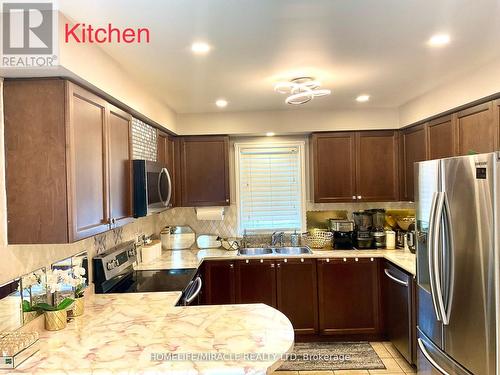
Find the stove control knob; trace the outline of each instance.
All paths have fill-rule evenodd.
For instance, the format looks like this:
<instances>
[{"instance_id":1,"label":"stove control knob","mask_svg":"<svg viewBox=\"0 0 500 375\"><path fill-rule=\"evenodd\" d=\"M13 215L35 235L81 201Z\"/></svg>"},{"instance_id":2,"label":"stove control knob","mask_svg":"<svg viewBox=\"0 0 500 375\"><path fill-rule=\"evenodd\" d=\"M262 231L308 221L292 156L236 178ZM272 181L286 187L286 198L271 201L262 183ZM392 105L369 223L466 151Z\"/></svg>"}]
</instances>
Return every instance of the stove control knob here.
<instances>
[{"instance_id":1,"label":"stove control knob","mask_svg":"<svg viewBox=\"0 0 500 375\"><path fill-rule=\"evenodd\" d=\"M128 256L131 257L135 256L136 255L136 251L134 249L130 249L129 251L128 249Z\"/></svg>"},{"instance_id":2,"label":"stove control knob","mask_svg":"<svg viewBox=\"0 0 500 375\"><path fill-rule=\"evenodd\" d=\"M114 267L113 261L109 261L106 266L108 270L112 270Z\"/></svg>"},{"instance_id":3,"label":"stove control knob","mask_svg":"<svg viewBox=\"0 0 500 375\"><path fill-rule=\"evenodd\" d=\"M119 264L118 260L114 259L112 262L113 264L113 268L118 267L119 265Z\"/></svg>"}]
</instances>

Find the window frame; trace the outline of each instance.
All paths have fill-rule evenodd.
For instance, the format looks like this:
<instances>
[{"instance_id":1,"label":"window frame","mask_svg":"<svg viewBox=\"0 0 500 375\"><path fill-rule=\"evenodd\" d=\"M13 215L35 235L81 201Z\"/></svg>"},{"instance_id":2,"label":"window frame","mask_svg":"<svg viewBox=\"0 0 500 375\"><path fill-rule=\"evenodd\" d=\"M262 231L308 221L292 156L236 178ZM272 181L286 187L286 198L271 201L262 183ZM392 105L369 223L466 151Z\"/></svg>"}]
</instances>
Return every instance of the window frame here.
<instances>
[{"instance_id":1,"label":"window frame","mask_svg":"<svg viewBox=\"0 0 500 375\"><path fill-rule=\"evenodd\" d=\"M246 148L262 148L285 147L297 147L299 151L298 153L300 173L300 186L301 190L300 199L300 205L301 227L297 230L301 232L306 232L306 168L305 141L270 142L263 142L256 141L254 142L237 142L234 144L235 158L235 186L236 184L235 194L237 210L237 233L242 236L245 230L245 229L241 227L242 222L241 217L240 184L240 161L241 149ZM271 229L247 230L247 234L269 234L274 232L274 229L270 228ZM285 231L285 233L294 233L290 229L289 231Z\"/></svg>"}]
</instances>

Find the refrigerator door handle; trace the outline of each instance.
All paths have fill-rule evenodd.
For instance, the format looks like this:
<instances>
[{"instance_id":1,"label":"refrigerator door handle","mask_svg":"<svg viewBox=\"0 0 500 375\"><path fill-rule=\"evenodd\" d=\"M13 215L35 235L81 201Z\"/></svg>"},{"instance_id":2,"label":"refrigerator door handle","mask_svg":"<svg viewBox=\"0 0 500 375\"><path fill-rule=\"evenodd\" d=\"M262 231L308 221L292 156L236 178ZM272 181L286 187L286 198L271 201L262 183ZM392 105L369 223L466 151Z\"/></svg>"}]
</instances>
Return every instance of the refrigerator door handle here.
<instances>
[{"instance_id":1,"label":"refrigerator door handle","mask_svg":"<svg viewBox=\"0 0 500 375\"><path fill-rule=\"evenodd\" d=\"M443 193L444 199L444 207L445 229L446 246L445 250L446 258L445 260L448 264L448 273L446 289L446 299L447 297L445 313L447 324L449 324L451 314L453 297L454 285L454 256L455 252L453 234L454 234L451 217L451 211L448 198L446 193Z\"/></svg>"},{"instance_id":2,"label":"refrigerator door handle","mask_svg":"<svg viewBox=\"0 0 500 375\"><path fill-rule=\"evenodd\" d=\"M437 198L436 211L434 221L433 238L431 239L433 251L433 268L435 288L437 306L440 312L441 320L444 325L448 325L449 323L445 310L442 285L441 271L439 261L439 244L441 236L444 232L441 227L441 223L443 222L444 202L444 193L440 192Z\"/></svg>"},{"instance_id":3,"label":"refrigerator door handle","mask_svg":"<svg viewBox=\"0 0 500 375\"><path fill-rule=\"evenodd\" d=\"M431 206L429 221L429 228L428 232L429 236L428 247L428 263L430 286L433 306L436 315L437 321L441 321L441 316L439 308L435 283L434 258L433 254L434 252L434 240L436 225L435 226L436 216L436 209L439 193L435 192L432 199Z\"/></svg>"},{"instance_id":4,"label":"refrigerator door handle","mask_svg":"<svg viewBox=\"0 0 500 375\"><path fill-rule=\"evenodd\" d=\"M420 349L425 358L429 361L432 366L444 375L450 375L449 373L445 371L442 367L438 365L428 352L422 339L418 337L417 341Z\"/></svg>"}]
</instances>

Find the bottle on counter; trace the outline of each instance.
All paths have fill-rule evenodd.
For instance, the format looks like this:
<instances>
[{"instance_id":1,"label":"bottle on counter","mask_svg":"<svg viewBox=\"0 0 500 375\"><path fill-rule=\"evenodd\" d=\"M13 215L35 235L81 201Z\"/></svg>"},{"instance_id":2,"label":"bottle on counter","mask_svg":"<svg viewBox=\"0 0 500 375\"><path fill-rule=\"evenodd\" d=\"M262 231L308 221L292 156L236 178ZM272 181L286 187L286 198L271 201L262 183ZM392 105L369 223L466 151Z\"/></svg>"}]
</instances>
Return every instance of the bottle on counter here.
<instances>
[{"instance_id":1,"label":"bottle on counter","mask_svg":"<svg viewBox=\"0 0 500 375\"><path fill-rule=\"evenodd\" d=\"M396 236L395 232L391 230L387 230L386 232L385 230L386 240L386 249L395 249L396 247Z\"/></svg>"}]
</instances>

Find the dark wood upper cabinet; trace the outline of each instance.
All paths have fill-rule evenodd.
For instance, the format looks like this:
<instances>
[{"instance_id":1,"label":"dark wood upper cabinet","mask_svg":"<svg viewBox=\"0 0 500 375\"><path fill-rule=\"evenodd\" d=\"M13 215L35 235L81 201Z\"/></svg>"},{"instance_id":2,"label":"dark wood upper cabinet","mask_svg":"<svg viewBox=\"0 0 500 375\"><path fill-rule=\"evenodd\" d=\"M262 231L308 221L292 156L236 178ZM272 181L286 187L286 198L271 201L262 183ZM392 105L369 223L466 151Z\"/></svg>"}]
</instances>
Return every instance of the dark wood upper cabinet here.
<instances>
[{"instance_id":1,"label":"dark wood upper cabinet","mask_svg":"<svg viewBox=\"0 0 500 375\"><path fill-rule=\"evenodd\" d=\"M409 128L408 128L401 131L400 138L400 171L401 175L400 180L400 192L401 200L412 201L414 200L414 163L417 162L427 160L427 138L425 125L421 125Z\"/></svg>"},{"instance_id":2,"label":"dark wood upper cabinet","mask_svg":"<svg viewBox=\"0 0 500 375\"><path fill-rule=\"evenodd\" d=\"M225 136L191 136L189 137L183 137L180 142L181 154L180 170L181 178L181 198L182 206L186 207L207 206L225 206L230 204L229 181L229 137Z\"/></svg>"},{"instance_id":3,"label":"dark wood upper cabinet","mask_svg":"<svg viewBox=\"0 0 500 375\"><path fill-rule=\"evenodd\" d=\"M381 332L379 271L377 259L364 258L354 259L350 258L345 260L341 259L317 259L319 308L319 329L321 334L334 335L371 334L375 335Z\"/></svg>"},{"instance_id":4,"label":"dark wood upper cabinet","mask_svg":"<svg viewBox=\"0 0 500 375\"><path fill-rule=\"evenodd\" d=\"M110 220L109 204L108 200L109 194L108 156L107 147L108 136L107 127L107 103L102 99L75 85L68 83L69 115L69 126L67 130L69 138L69 162L67 169L71 177L68 182L70 188L69 195L69 206L70 216L73 220L73 224L70 228L70 238L76 240L109 230Z\"/></svg>"},{"instance_id":5,"label":"dark wood upper cabinet","mask_svg":"<svg viewBox=\"0 0 500 375\"><path fill-rule=\"evenodd\" d=\"M484 153L498 150L499 134L499 128L498 119L494 115L494 102L488 102L457 112L455 116L456 146L456 155L466 155L470 153Z\"/></svg>"},{"instance_id":6,"label":"dark wood upper cabinet","mask_svg":"<svg viewBox=\"0 0 500 375\"><path fill-rule=\"evenodd\" d=\"M430 160L455 156L454 155L454 132L452 118L451 114L430 121L427 126L428 138L428 157Z\"/></svg>"},{"instance_id":7,"label":"dark wood upper cabinet","mask_svg":"<svg viewBox=\"0 0 500 375\"><path fill-rule=\"evenodd\" d=\"M358 200L365 201L395 201L399 199L398 168L398 136L397 131L369 131L357 133L356 160L356 195Z\"/></svg>"},{"instance_id":8,"label":"dark wood upper cabinet","mask_svg":"<svg viewBox=\"0 0 500 375\"><path fill-rule=\"evenodd\" d=\"M127 222L131 215L130 136L130 119L127 114L113 107L103 99L74 84L62 79L31 79L27 80L5 80L4 85L7 207L8 215L8 241L12 244L61 243L73 242L100 233Z\"/></svg>"},{"instance_id":9,"label":"dark wood upper cabinet","mask_svg":"<svg viewBox=\"0 0 500 375\"><path fill-rule=\"evenodd\" d=\"M273 307L277 307L276 284L276 264L274 260L266 260L253 259L237 261L236 288L236 299L237 303L263 303Z\"/></svg>"},{"instance_id":10,"label":"dark wood upper cabinet","mask_svg":"<svg viewBox=\"0 0 500 375\"><path fill-rule=\"evenodd\" d=\"M355 200L356 178L355 169L356 165L355 146L355 132L336 132L334 133L323 133L313 134L311 139L312 145L312 159L314 187L314 201L318 203L329 203L351 201Z\"/></svg>"},{"instance_id":11,"label":"dark wood upper cabinet","mask_svg":"<svg viewBox=\"0 0 500 375\"><path fill-rule=\"evenodd\" d=\"M307 334L316 334L318 331L318 305L317 284L316 259L302 259L290 258L285 261L281 260L276 260L277 303L278 310L285 314L291 322L294 328L296 335Z\"/></svg>"},{"instance_id":12,"label":"dark wood upper cabinet","mask_svg":"<svg viewBox=\"0 0 500 375\"><path fill-rule=\"evenodd\" d=\"M131 133L131 116L127 113L113 106L109 106L109 135L108 139L109 147L109 163L110 217L113 225L119 225L124 224L133 220L132 183L132 169L131 164L132 156Z\"/></svg>"},{"instance_id":13,"label":"dark wood upper cabinet","mask_svg":"<svg viewBox=\"0 0 500 375\"><path fill-rule=\"evenodd\" d=\"M235 291L236 275L235 261L208 261L203 263L202 270L203 280L202 299L203 303L212 305L231 304L236 303Z\"/></svg>"},{"instance_id":14,"label":"dark wood upper cabinet","mask_svg":"<svg viewBox=\"0 0 500 375\"><path fill-rule=\"evenodd\" d=\"M312 156L314 191L314 201L319 203L336 202L369 201L393 201L398 199L398 180L397 157L398 144L396 131L387 131L345 132L323 133L313 134L311 139L312 145Z\"/></svg>"}]
</instances>

